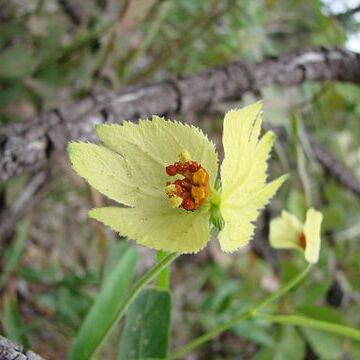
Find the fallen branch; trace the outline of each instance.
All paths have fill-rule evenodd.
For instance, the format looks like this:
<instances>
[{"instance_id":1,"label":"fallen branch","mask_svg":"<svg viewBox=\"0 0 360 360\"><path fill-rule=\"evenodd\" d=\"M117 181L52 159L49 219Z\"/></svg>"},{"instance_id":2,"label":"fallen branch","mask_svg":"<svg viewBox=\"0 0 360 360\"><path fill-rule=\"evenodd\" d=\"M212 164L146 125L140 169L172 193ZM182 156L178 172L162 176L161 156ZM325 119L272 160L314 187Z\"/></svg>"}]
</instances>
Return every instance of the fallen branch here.
<instances>
[{"instance_id":1,"label":"fallen branch","mask_svg":"<svg viewBox=\"0 0 360 360\"><path fill-rule=\"evenodd\" d=\"M45 185L48 177L45 171L42 171L32 177L24 187L14 202L7 208L3 209L0 213L0 245L8 238L10 237L14 230L18 221L28 212L30 208L34 206L40 201L42 197L38 195Z\"/></svg>"},{"instance_id":2,"label":"fallen branch","mask_svg":"<svg viewBox=\"0 0 360 360\"><path fill-rule=\"evenodd\" d=\"M359 197L360 197L360 182L347 167L338 160L322 145L312 138L310 138L310 143L314 154L316 158L323 167L336 181Z\"/></svg>"},{"instance_id":3,"label":"fallen branch","mask_svg":"<svg viewBox=\"0 0 360 360\"><path fill-rule=\"evenodd\" d=\"M7 339L1 336L0 337L0 359L3 360L44 360L43 358L36 354L31 351L29 351L25 350L22 346L18 345Z\"/></svg>"},{"instance_id":4,"label":"fallen branch","mask_svg":"<svg viewBox=\"0 0 360 360\"><path fill-rule=\"evenodd\" d=\"M200 73L160 82L125 88L120 92L91 97L71 106L63 106L24 122L12 124L0 129L0 180L4 181L14 176L39 170L46 164L53 152L65 150L68 141L77 139L94 140L94 124L109 122L119 122L123 119L133 120L150 116L151 114L166 115L206 109L211 105L227 99L239 99L245 92L255 92L260 88L271 84L288 85L296 85L308 81L339 81L360 84L360 55L343 49L331 48L311 48L282 56L270 58L256 64L247 64L240 61L221 67L210 69Z\"/></svg>"},{"instance_id":5,"label":"fallen branch","mask_svg":"<svg viewBox=\"0 0 360 360\"><path fill-rule=\"evenodd\" d=\"M350 191L357 196L360 197L360 180L339 160L324 146L321 144L311 136L308 136L310 146L315 158L325 171L335 180L345 188ZM279 141L285 146L289 145L289 140L287 136L284 128L280 127L267 127L271 130L275 132Z\"/></svg>"}]
</instances>

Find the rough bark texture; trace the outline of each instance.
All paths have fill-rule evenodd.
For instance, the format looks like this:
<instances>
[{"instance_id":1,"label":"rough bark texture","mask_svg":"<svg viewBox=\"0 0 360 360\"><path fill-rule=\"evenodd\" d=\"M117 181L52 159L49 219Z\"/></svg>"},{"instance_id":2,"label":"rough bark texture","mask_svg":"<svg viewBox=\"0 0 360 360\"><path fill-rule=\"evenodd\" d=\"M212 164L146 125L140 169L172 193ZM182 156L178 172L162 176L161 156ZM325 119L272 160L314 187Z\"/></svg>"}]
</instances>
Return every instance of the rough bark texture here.
<instances>
[{"instance_id":1,"label":"rough bark texture","mask_svg":"<svg viewBox=\"0 0 360 360\"><path fill-rule=\"evenodd\" d=\"M0 360L44 360L43 358L36 354L30 351L25 350L22 346L16 344L5 338L1 336L0 337Z\"/></svg>"},{"instance_id":2,"label":"rough bark texture","mask_svg":"<svg viewBox=\"0 0 360 360\"><path fill-rule=\"evenodd\" d=\"M119 122L123 119L133 120L142 117L147 117L153 114L165 115L205 109L212 104L228 99L238 99L245 93L250 91L255 92L260 88L270 84L291 85L301 84L306 81L340 81L360 84L360 55L341 49L331 48L311 48L278 57L274 57L252 65L240 61L221 67L210 69L200 73L156 83L151 83L135 87L128 87L119 92L88 98L76 104L61 107L24 122L12 124L0 129L0 181L4 181L14 176L39 170L45 165L54 151L64 151L69 140L92 140L94 135L93 128L95 124L107 122Z\"/></svg>"},{"instance_id":3,"label":"rough bark texture","mask_svg":"<svg viewBox=\"0 0 360 360\"><path fill-rule=\"evenodd\" d=\"M324 169L339 183L359 197L360 197L360 182L347 167L336 159L325 147L318 143L311 137L310 142L313 153Z\"/></svg>"},{"instance_id":4,"label":"rough bark texture","mask_svg":"<svg viewBox=\"0 0 360 360\"><path fill-rule=\"evenodd\" d=\"M360 197L360 180L352 173L350 169L337 159L321 144L316 141L312 136L308 134L308 138L312 153L315 158L326 172L335 180L345 188L350 191L357 196ZM271 127L267 126L267 129L272 131L276 133L277 139L279 141L285 146L289 146L289 140L283 127Z\"/></svg>"},{"instance_id":5,"label":"rough bark texture","mask_svg":"<svg viewBox=\"0 0 360 360\"><path fill-rule=\"evenodd\" d=\"M12 235L17 223L30 209L35 207L39 203L42 198L39 193L45 185L48 179L47 172L43 170L31 177L27 183L22 190L18 197L12 202L11 206L0 209L0 245L8 238Z\"/></svg>"}]
</instances>

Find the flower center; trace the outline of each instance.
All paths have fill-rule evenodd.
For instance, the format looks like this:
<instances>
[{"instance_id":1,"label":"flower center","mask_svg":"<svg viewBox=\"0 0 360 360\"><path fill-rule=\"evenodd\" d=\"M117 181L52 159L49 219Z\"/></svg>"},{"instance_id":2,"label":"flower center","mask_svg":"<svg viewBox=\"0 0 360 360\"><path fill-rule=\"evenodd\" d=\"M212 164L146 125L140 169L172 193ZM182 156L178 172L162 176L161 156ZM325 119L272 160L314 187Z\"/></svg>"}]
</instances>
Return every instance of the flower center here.
<instances>
[{"instance_id":1,"label":"flower center","mask_svg":"<svg viewBox=\"0 0 360 360\"><path fill-rule=\"evenodd\" d=\"M304 232L301 232L298 236L298 241L300 246L304 251L306 247L306 238Z\"/></svg>"},{"instance_id":2,"label":"flower center","mask_svg":"<svg viewBox=\"0 0 360 360\"><path fill-rule=\"evenodd\" d=\"M173 182L167 181L165 191L169 198L170 205L174 208L182 208L188 211L193 211L200 207L205 201L209 193L209 176L206 170L198 163L192 160L190 155L186 150L179 155L179 161L165 167L166 173L170 176L180 175L183 178L178 179Z\"/></svg>"}]
</instances>

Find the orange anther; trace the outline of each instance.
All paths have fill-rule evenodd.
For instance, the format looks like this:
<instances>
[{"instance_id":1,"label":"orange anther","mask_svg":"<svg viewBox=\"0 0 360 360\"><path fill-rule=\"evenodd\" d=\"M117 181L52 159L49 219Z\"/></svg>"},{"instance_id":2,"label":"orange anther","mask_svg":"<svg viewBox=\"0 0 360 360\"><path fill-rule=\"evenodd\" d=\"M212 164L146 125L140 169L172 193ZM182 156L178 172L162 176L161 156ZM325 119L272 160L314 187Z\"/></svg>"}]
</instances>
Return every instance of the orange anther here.
<instances>
[{"instance_id":1,"label":"orange anther","mask_svg":"<svg viewBox=\"0 0 360 360\"><path fill-rule=\"evenodd\" d=\"M195 201L195 202L197 205L202 203L205 200L206 196L206 192L205 187L200 186L202 187L193 186L191 189L191 194Z\"/></svg>"},{"instance_id":2,"label":"orange anther","mask_svg":"<svg viewBox=\"0 0 360 360\"><path fill-rule=\"evenodd\" d=\"M202 168L201 168L195 172L192 177L193 183L200 186L205 186L208 182L208 175L206 171Z\"/></svg>"}]
</instances>

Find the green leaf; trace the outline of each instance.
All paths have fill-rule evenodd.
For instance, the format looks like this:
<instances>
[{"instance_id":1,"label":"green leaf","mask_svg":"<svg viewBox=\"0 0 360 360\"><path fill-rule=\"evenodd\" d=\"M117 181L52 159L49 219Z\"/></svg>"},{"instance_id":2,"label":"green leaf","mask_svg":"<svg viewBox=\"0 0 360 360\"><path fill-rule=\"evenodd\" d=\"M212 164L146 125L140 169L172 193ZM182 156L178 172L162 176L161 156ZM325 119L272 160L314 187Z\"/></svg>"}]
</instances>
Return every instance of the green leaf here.
<instances>
[{"instance_id":1,"label":"green leaf","mask_svg":"<svg viewBox=\"0 0 360 360\"><path fill-rule=\"evenodd\" d=\"M123 301L132 282L133 277L137 260L137 253L133 248L129 248L125 252L113 270L112 274L107 276L101 290L83 323L78 334L75 339L74 344L69 355L69 360L82 360L89 359L99 347L110 330L115 323Z\"/></svg>"},{"instance_id":2,"label":"green leaf","mask_svg":"<svg viewBox=\"0 0 360 360\"><path fill-rule=\"evenodd\" d=\"M360 343L352 342L350 344L349 355L350 353L350 359L360 359Z\"/></svg>"},{"instance_id":3,"label":"green leaf","mask_svg":"<svg viewBox=\"0 0 360 360\"><path fill-rule=\"evenodd\" d=\"M22 84L21 80L15 79L11 79L13 80L7 80L6 82L6 86L0 92L0 105L2 109L6 114L6 107L10 104L19 103L25 99L26 99L27 93L28 95L27 90L23 83Z\"/></svg>"},{"instance_id":4,"label":"green leaf","mask_svg":"<svg viewBox=\"0 0 360 360\"><path fill-rule=\"evenodd\" d=\"M280 338L276 345L272 347L265 346L259 351L254 355L254 360L266 360L270 359L279 360L285 360L289 359L294 360L300 360L304 359L305 351L305 344L304 342L295 329L289 326L284 326L281 330Z\"/></svg>"},{"instance_id":5,"label":"green leaf","mask_svg":"<svg viewBox=\"0 0 360 360\"><path fill-rule=\"evenodd\" d=\"M269 333L268 329L269 325L261 321L254 319L249 320L241 322L234 326L232 329L236 334L257 344L267 347L275 348L275 342Z\"/></svg>"},{"instance_id":6,"label":"green leaf","mask_svg":"<svg viewBox=\"0 0 360 360\"><path fill-rule=\"evenodd\" d=\"M102 275L102 283L105 283L107 279L112 273L117 264L126 250L127 249L131 247L124 237L120 237L119 240L121 241L116 241L115 243L111 244L107 258L103 268Z\"/></svg>"},{"instance_id":7,"label":"green leaf","mask_svg":"<svg viewBox=\"0 0 360 360\"><path fill-rule=\"evenodd\" d=\"M4 296L3 312L3 316L2 323L5 335L10 339L19 344L20 344L26 348L30 348L31 346L29 341L25 333L26 329L24 325L21 320L21 317L16 301L12 299L7 295Z\"/></svg>"},{"instance_id":8,"label":"green leaf","mask_svg":"<svg viewBox=\"0 0 360 360\"><path fill-rule=\"evenodd\" d=\"M311 282L311 286L308 287L303 293L300 300L299 298L298 300L302 307L306 308L304 307L310 306L310 307L324 297L330 286L329 279L321 279L323 280L317 282L313 281ZM302 309L298 311L302 312ZM310 315L308 314L306 313L306 315Z\"/></svg>"},{"instance_id":9,"label":"green leaf","mask_svg":"<svg viewBox=\"0 0 360 360\"><path fill-rule=\"evenodd\" d=\"M15 270L18 263L26 247L26 243L28 236L28 228L29 224L28 221L23 221L18 225L16 238L5 257L6 260L3 272L0 277L0 288L5 284L10 274Z\"/></svg>"},{"instance_id":10,"label":"green leaf","mask_svg":"<svg viewBox=\"0 0 360 360\"><path fill-rule=\"evenodd\" d=\"M211 292L205 299L202 306L201 310L205 312L209 312L220 313L226 311L229 307L231 303L233 297L239 290L239 281L229 281L217 287L217 292Z\"/></svg>"},{"instance_id":11,"label":"green leaf","mask_svg":"<svg viewBox=\"0 0 360 360\"><path fill-rule=\"evenodd\" d=\"M283 334L273 357L274 360L285 360L289 359L296 360L300 360L304 359L305 351L305 344L302 339L294 328L287 325L283 330Z\"/></svg>"},{"instance_id":12,"label":"green leaf","mask_svg":"<svg viewBox=\"0 0 360 360\"><path fill-rule=\"evenodd\" d=\"M252 360L267 360L272 359L273 355L273 349L271 348L265 347L263 348L262 348L253 355Z\"/></svg>"},{"instance_id":13,"label":"green leaf","mask_svg":"<svg viewBox=\"0 0 360 360\"><path fill-rule=\"evenodd\" d=\"M302 327L302 330L307 340L314 351L322 360L341 359L343 354L344 340L337 336L317 330L308 328Z\"/></svg>"},{"instance_id":14,"label":"green leaf","mask_svg":"<svg viewBox=\"0 0 360 360\"><path fill-rule=\"evenodd\" d=\"M18 46L7 49L0 53L0 77L7 78L21 78L31 74L33 66L33 61L32 52L30 48L22 46Z\"/></svg>"},{"instance_id":15,"label":"green leaf","mask_svg":"<svg viewBox=\"0 0 360 360\"><path fill-rule=\"evenodd\" d=\"M151 288L143 290L129 308L125 326L121 339L120 346L120 350L118 360L153 359L166 359L168 354L171 311L171 299L170 292Z\"/></svg>"}]
</instances>

